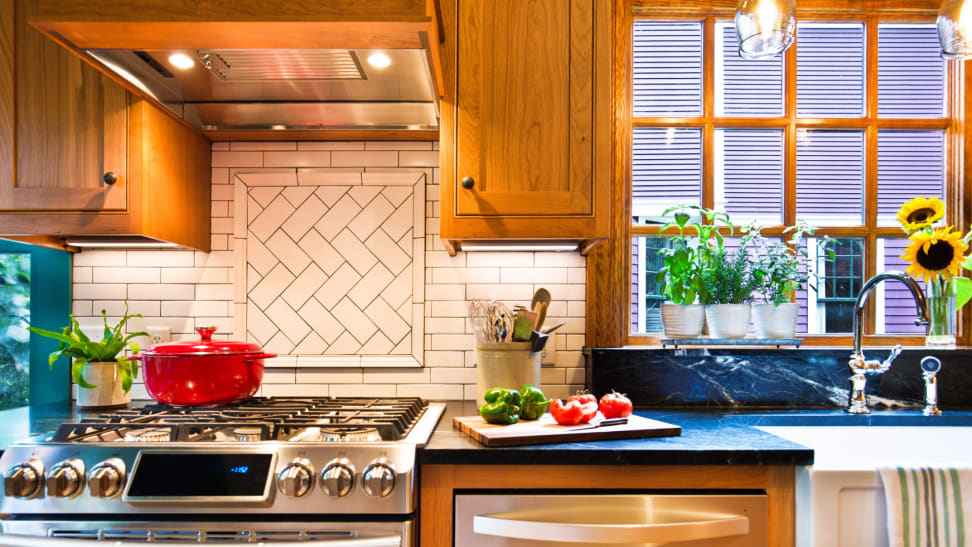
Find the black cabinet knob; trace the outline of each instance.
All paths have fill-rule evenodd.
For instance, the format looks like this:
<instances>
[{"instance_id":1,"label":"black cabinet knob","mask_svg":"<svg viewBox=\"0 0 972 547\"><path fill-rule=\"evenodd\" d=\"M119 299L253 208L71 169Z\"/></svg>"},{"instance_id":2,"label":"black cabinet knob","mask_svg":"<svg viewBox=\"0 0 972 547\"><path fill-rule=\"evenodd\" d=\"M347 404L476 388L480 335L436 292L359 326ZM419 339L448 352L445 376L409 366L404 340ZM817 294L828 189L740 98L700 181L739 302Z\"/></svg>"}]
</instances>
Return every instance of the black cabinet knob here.
<instances>
[{"instance_id":1,"label":"black cabinet knob","mask_svg":"<svg viewBox=\"0 0 972 547\"><path fill-rule=\"evenodd\" d=\"M464 189L472 189L474 186L475 182L473 178L469 176L468 176L461 178L461 183Z\"/></svg>"},{"instance_id":2,"label":"black cabinet knob","mask_svg":"<svg viewBox=\"0 0 972 547\"><path fill-rule=\"evenodd\" d=\"M103 180L106 184L111 185L115 184L117 181L117 176L114 172L110 171L103 174Z\"/></svg>"}]
</instances>

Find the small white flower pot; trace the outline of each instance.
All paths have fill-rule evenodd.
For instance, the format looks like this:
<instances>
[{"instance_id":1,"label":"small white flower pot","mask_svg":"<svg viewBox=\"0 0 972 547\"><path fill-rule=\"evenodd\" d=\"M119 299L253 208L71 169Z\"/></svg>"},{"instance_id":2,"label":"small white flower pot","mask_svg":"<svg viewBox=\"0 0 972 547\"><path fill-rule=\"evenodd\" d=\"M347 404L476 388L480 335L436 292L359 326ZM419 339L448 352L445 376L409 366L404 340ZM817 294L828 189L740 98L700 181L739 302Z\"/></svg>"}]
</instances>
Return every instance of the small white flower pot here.
<instances>
[{"instance_id":1,"label":"small white flower pot","mask_svg":"<svg viewBox=\"0 0 972 547\"><path fill-rule=\"evenodd\" d=\"M85 367L83 373L84 380L96 387L88 389L78 386L77 397L77 406L81 408L104 408L125 406L132 400L130 391L126 393L122 387L122 378L118 371L116 362L88 362Z\"/></svg>"},{"instance_id":2,"label":"small white flower pot","mask_svg":"<svg viewBox=\"0 0 972 547\"><path fill-rule=\"evenodd\" d=\"M718 339L735 339L744 338L749 328L751 313L749 304L716 304L706 306L706 316L710 337Z\"/></svg>"},{"instance_id":3,"label":"small white flower pot","mask_svg":"<svg viewBox=\"0 0 972 547\"><path fill-rule=\"evenodd\" d=\"M757 337L763 339L790 339L794 337L799 313L799 303L786 303L778 305L768 303L754 305L753 308Z\"/></svg>"},{"instance_id":4,"label":"small white flower pot","mask_svg":"<svg viewBox=\"0 0 972 547\"><path fill-rule=\"evenodd\" d=\"M696 338L700 335L705 319L705 306L700 304L680 305L666 302L661 305L661 310L663 326L666 337L674 339Z\"/></svg>"}]
</instances>

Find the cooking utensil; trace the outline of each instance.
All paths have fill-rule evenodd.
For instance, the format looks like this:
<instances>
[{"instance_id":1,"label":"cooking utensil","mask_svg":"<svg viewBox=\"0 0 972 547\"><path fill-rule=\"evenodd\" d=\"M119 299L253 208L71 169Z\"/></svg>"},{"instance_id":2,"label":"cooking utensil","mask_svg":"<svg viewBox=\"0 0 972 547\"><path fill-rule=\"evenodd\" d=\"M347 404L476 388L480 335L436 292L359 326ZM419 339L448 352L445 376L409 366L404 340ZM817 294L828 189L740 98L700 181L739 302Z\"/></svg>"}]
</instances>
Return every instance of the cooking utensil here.
<instances>
[{"instance_id":1,"label":"cooking utensil","mask_svg":"<svg viewBox=\"0 0 972 547\"><path fill-rule=\"evenodd\" d=\"M563 321L546 329L545 329L541 331L545 334L549 334L558 329L566 324L566 321Z\"/></svg>"},{"instance_id":2,"label":"cooking utensil","mask_svg":"<svg viewBox=\"0 0 972 547\"><path fill-rule=\"evenodd\" d=\"M264 360L277 355L263 352L258 344L211 339L217 328L205 327L195 329L201 336L200 340L175 342L154 345L144 352L131 357L142 362L145 386L150 396L161 403L185 406L222 405L245 399L256 393L262 381L264 370Z\"/></svg>"},{"instance_id":3,"label":"cooking utensil","mask_svg":"<svg viewBox=\"0 0 972 547\"><path fill-rule=\"evenodd\" d=\"M548 339L548 335L534 330L531 334L530 338L531 348L531 352L535 353L543 350Z\"/></svg>"},{"instance_id":4,"label":"cooking utensil","mask_svg":"<svg viewBox=\"0 0 972 547\"><path fill-rule=\"evenodd\" d=\"M512 333L514 322L514 315L506 305L492 298L488 299L476 299L470 302L470 317L478 342L503 342L508 341L508 336Z\"/></svg>"},{"instance_id":5,"label":"cooking utensil","mask_svg":"<svg viewBox=\"0 0 972 547\"><path fill-rule=\"evenodd\" d=\"M563 426L556 423L548 412L535 421L523 421L510 425L501 425L487 424L481 416L453 417L453 426L485 446L512 446L587 441L602 441L607 440L674 436L681 435L681 427L671 424L635 415L628 416L628 423L615 426L577 430L572 426Z\"/></svg>"},{"instance_id":6,"label":"cooking utensil","mask_svg":"<svg viewBox=\"0 0 972 547\"><path fill-rule=\"evenodd\" d=\"M547 309L551 300L551 295L546 289L540 288L535 293L531 301L531 308L533 312L537 313L537 319L536 323L532 329L540 331L546 316Z\"/></svg>"},{"instance_id":7,"label":"cooking utensil","mask_svg":"<svg viewBox=\"0 0 972 547\"><path fill-rule=\"evenodd\" d=\"M521 310L516 312L513 331L513 341L525 341L530 340L532 331L534 330L534 325L536 321L536 313Z\"/></svg>"},{"instance_id":8,"label":"cooking utensil","mask_svg":"<svg viewBox=\"0 0 972 547\"><path fill-rule=\"evenodd\" d=\"M571 431L575 431L599 428L602 427L607 427L626 424L628 423L628 417L619 417L621 418L604 419L592 425L587 425L569 428Z\"/></svg>"}]
</instances>

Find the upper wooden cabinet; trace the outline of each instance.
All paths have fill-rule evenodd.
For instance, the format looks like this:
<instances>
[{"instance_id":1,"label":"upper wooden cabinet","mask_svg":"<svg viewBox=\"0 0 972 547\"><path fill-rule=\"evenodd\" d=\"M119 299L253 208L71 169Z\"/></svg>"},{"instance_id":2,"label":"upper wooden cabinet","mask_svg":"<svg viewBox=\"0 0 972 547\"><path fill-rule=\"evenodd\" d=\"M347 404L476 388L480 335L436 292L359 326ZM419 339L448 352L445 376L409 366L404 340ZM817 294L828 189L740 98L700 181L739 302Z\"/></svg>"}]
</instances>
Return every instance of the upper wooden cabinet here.
<instances>
[{"instance_id":1,"label":"upper wooden cabinet","mask_svg":"<svg viewBox=\"0 0 972 547\"><path fill-rule=\"evenodd\" d=\"M123 87L26 23L37 6L32 0L0 2L0 234L16 236L139 236L205 250L209 248L210 151L208 139L146 102L133 96Z\"/></svg>"},{"instance_id":2,"label":"upper wooden cabinet","mask_svg":"<svg viewBox=\"0 0 972 547\"><path fill-rule=\"evenodd\" d=\"M445 95L441 107L441 236L448 246L467 239L565 239L589 241L608 237L610 166L610 2L600 0L447 0L442 3L445 38L442 53Z\"/></svg>"}]
</instances>

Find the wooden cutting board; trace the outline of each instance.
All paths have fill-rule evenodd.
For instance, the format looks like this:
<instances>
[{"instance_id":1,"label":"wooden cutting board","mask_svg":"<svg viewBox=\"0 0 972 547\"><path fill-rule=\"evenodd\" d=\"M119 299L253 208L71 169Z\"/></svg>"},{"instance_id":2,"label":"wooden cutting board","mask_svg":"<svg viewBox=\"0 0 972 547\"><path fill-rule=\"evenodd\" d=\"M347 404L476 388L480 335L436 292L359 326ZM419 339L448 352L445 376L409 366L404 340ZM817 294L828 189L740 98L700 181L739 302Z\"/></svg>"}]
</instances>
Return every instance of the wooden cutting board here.
<instances>
[{"instance_id":1,"label":"wooden cutting board","mask_svg":"<svg viewBox=\"0 0 972 547\"><path fill-rule=\"evenodd\" d=\"M628 424L589 429L576 429L597 423L567 426L557 424L549 412L536 421L521 421L511 425L500 425L488 424L480 416L454 417L454 426L487 447L494 447L609 440L677 436L681 434L681 427L675 425L634 415L629 416Z\"/></svg>"}]
</instances>

